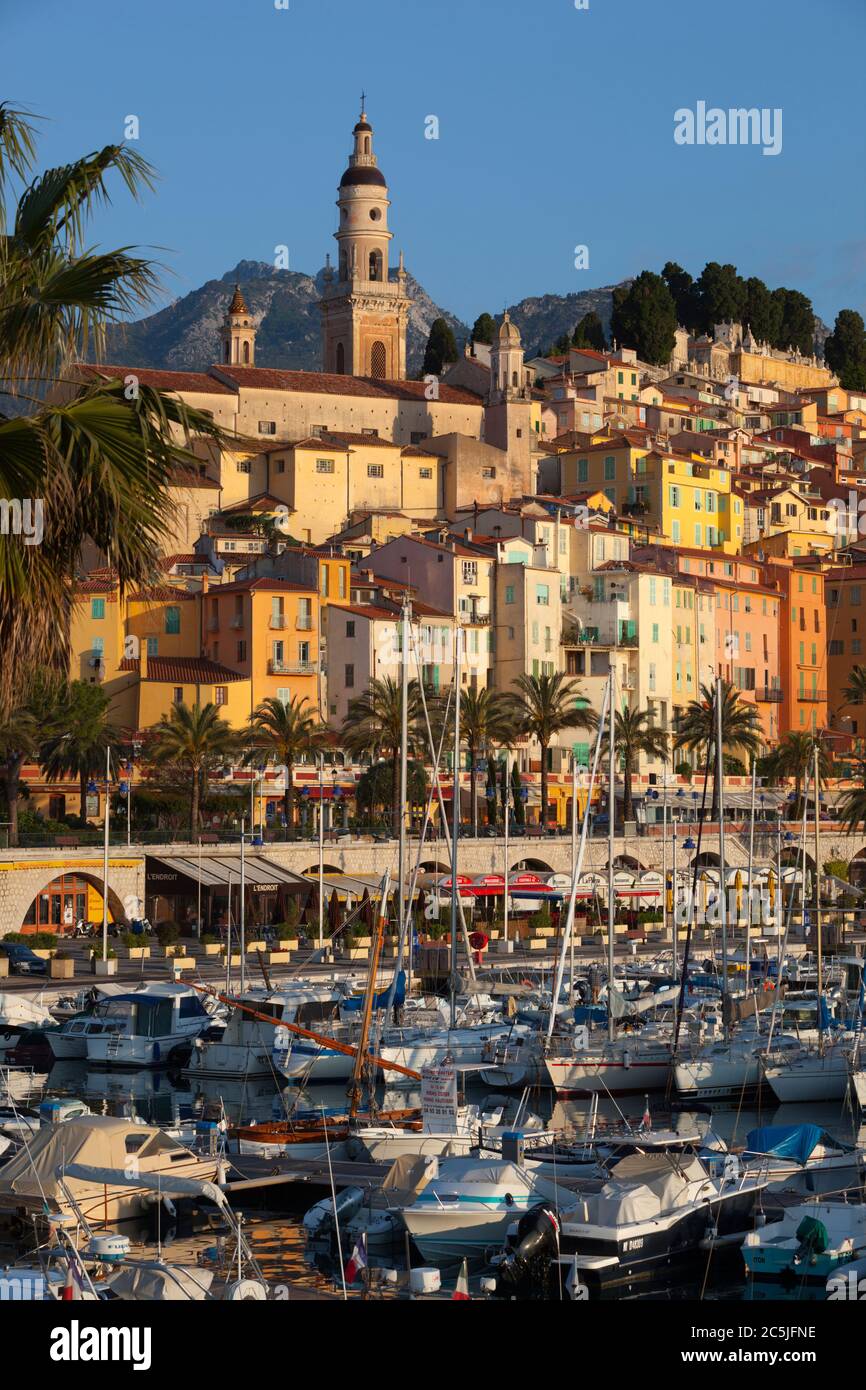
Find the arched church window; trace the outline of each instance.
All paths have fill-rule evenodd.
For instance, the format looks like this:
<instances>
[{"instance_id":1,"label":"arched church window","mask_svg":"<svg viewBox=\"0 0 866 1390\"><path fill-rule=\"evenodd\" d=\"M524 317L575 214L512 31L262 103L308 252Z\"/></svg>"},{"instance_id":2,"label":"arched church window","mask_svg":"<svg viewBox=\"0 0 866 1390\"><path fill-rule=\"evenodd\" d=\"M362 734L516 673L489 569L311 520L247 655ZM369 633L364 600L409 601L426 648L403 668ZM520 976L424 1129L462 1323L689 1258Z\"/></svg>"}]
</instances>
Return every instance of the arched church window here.
<instances>
[{"instance_id":1,"label":"arched church window","mask_svg":"<svg viewBox=\"0 0 866 1390\"><path fill-rule=\"evenodd\" d=\"M384 344L380 341L373 342L371 353L371 377L384 379L386 371L386 349Z\"/></svg>"},{"instance_id":2,"label":"arched church window","mask_svg":"<svg viewBox=\"0 0 866 1390\"><path fill-rule=\"evenodd\" d=\"M243 347L243 358L244 364L248 365L250 360L250 346L248 342L244 342Z\"/></svg>"},{"instance_id":3,"label":"arched church window","mask_svg":"<svg viewBox=\"0 0 866 1390\"><path fill-rule=\"evenodd\" d=\"M370 151L370 137L365 135L364 140L364 153L369 155Z\"/></svg>"},{"instance_id":4,"label":"arched church window","mask_svg":"<svg viewBox=\"0 0 866 1390\"><path fill-rule=\"evenodd\" d=\"M383 263L381 251L376 250L371 252L369 258L369 279L372 281L377 281L382 279L382 271Z\"/></svg>"},{"instance_id":5,"label":"arched church window","mask_svg":"<svg viewBox=\"0 0 866 1390\"><path fill-rule=\"evenodd\" d=\"M336 353L336 370L337 374L345 374L345 353L344 344L341 342L337 344Z\"/></svg>"},{"instance_id":6,"label":"arched church window","mask_svg":"<svg viewBox=\"0 0 866 1390\"><path fill-rule=\"evenodd\" d=\"M230 364L231 358L231 345L228 339L225 344L225 362Z\"/></svg>"},{"instance_id":7,"label":"arched church window","mask_svg":"<svg viewBox=\"0 0 866 1390\"><path fill-rule=\"evenodd\" d=\"M339 260L339 269L340 279L344 281L348 279L348 256L345 249L341 249Z\"/></svg>"},{"instance_id":8,"label":"arched church window","mask_svg":"<svg viewBox=\"0 0 866 1390\"><path fill-rule=\"evenodd\" d=\"M518 382L518 374L515 370L512 375L512 383L513 387L517 387L519 383Z\"/></svg>"}]
</instances>

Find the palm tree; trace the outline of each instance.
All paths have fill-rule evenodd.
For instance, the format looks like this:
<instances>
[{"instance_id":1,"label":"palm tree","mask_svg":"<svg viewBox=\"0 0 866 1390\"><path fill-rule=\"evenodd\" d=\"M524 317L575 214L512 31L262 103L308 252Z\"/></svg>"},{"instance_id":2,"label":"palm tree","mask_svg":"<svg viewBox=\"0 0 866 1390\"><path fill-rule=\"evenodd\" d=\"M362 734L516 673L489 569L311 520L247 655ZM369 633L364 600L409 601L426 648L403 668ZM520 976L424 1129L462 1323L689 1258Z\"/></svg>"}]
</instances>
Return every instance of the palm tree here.
<instances>
[{"instance_id":1,"label":"palm tree","mask_svg":"<svg viewBox=\"0 0 866 1390\"><path fill-rule=\"evenodd\" d=\"M81 681L74 681L62 689L57 707L57 729L43 737L40 749L40 760L43 771L51 781L68 776L78 776L80 795L80 815L83 821L86 814L86 791L88 782L105 769L107 749L119 741L120 732L106 721L111 699L101 687Z\"/></svg>"},{"instance_id":2,"label":"palm tree","mask_svg":"<svg viewBox=\"0 0 866 1390\"><path fill-rule=\"evenodd\" d=\"M866 698L866 667L856 664L849 673L848 682L843 688L842 693L846 704L862 704Z\"/></svg>"},{"instance_id":3,"label":"palm tree","mask_svg":"<svg viewBox=\"0 0 866 1390\"><path fill-rule=\"evenodd\" d=\"M614 745L623 773L623 804L622 813L624 822L633 819L634 810L633 805L632 779L638 768L639 757L642 755L655 761L666 762L668 757L669 734L654 723L654 714L649 708L641 711L627 708L615 712L614 731ZM609 732L603 736L603 746L609 747Z\"/></svg>"},{"instance_id":4,"label":"palm tree","mask_svg":"<svg viewBox=\"0 0 866 1390\"><path fill-rule=\"evenodd\" d=\"M73 580L86 543L100 551L125 586L151 576L174 514L168 485L179 469L198 465L188 444L193 435L219 441L223 434L207 416L139 382L111 378L95 369L68 370L71 364L103 355L106 327L147 304L156 283L154 264L124 249L97 252L85 244L90 212L110 200L110 183L116 176L135 197L152 185L152 170L136 151L116 144L35 176L35 130L27 112L0 105L0 392L17 397L14 412L0 408L0 495L19 524L0 533L0 719L9 714L27 674L42 669L67 671ZM11 184L24 185L15 207L10 207Z\"/></svg>"},{"instance_id":5,"label":"palm tree","mask_svg":"<svg viewBox=\"0 0 866 1390\"><path fill-rule=\"evenodd\" d=\"M786 778L793 778L795 783L795 799L790 818L799 819L803 816L803 785L813 775L816 746L818 751L818 768L819 790L825 783L831 769L831 761L820 739L806 731L791 731L784 735L767 759L767 774L774 782Z\"/></svg>"},{"instance_id":6,"label":"palm tree","mask_svg":"<svg viewBox=\"0 0 866 1390\"><path fill-rule=\"evenodd\" d=\"M857 833L861 825L866 826L866 763L861 768L861 777L863 785L855 787L845 793L839 805L839 814L847 832L851 834Z\"/></svg>"},{"instance_id":7,"label":"palm tree","mask_svg":"<svg viewBox=\"0 0 866 1390\"><path fill-rule=\"evenodd\" d=\"M32 712L25 705L13 709L0 724L0 768L9 821L8 845L15 848L18 844L18 812L20 796L20 775L24 763L37 755L40 731L38 723Z\"/></svg>"},{"instance_id":8,"label":"palm tree","mask_svg":"<svg viewBox=\"0 0 866 1390\"><path fill-rule=\"evenodd\" d=\"M239 750L240 737L220 715L218 707L212 703L191 706L181 703L172 706L170 714L156 726L148 751L149 759L158 767L173 765L190 777L190 839L195 841L199 824L199 807L208 772Z\"/></svg>"},{"instance_id":9,"label":"palm tree","mask_svg":"<svg viewBox=\"0 0 866 1390\"><path fill-rule=\"evenodd\" d=\"M293 767L303 757L320 749L327 738L327 730L320 722L314 709L304 697L294 696L287 704L275 697L266 698L258 706L251 717L251 728L246 738L247 745L244 761L247 765L274 762L285 769L285 786L283 798L283 810L287 838L293 825L294 803Z\"/></svg>"},{"instance_id":10,"label":"palm tree","mask_svg":"<svg viewBox=\"0 0 866 1390\"><path fill-rule=\"evenodd\" d=\"M598 719L594 712L584 705L579 683L566 678L562 673L538 676L523 674L512 683L517 689L504 696L515 727L523 736L536 739L541 748L541 825L547 826L548 750L554 736L571 728L591 729L597 727Z\"/></svg>"},{"instance_id":11,"label":"palm tree","mask_svg":"<svg viewBox=\"0 0 866 1390\"><path fill-rule=\"evenodd\" d=\"M461 695L460 724L462 742L466 745L471 780L470 785L471 826L473 837L478 835L478 802L476 776L476 764L479 753L484 750L490 758L494 744L506 744L513 738L515 730L513 712L502 695L484 688L464 690Z\"/></svg>"},{"instance_id":12,"label":"palm tree","mask_svg":"<svg viewBox=\"0 0 866 1390\"><path fill-rule=\"evenodd\" d=\"M722 692L722 738L723 752L732 756L740 753L751 759L757 755L761 742L761 730L756 707L741 700L732 684L723 680L721 684ZM675 749L687 748L691 751L700 751L706 758L716 739L717 719L715 703L715 686L701 685L700 697L689 702L674 742ZM712 817L717 820L719 808L718 788L714 777L713 787Z\"/></svg>"},{"instance_id":13,"label":"palm tree","mask_svg":"<svg viewBox=\"0 0 866 1390\"><path fill-rule=\"evenodd\" d=\"M391 766L391 797L393 834L398 836L401 813L406 810L400 807L400 767L402 708L402 692L400 683L390 677L372 679L366 692L350 701L342 729L342 743L350 754L389 758ZM421 717L421 698L418 683L414 680L409 683L407 704L409 755L413 755L421 742L418 736Z\"/></svg>"}]
</instances>

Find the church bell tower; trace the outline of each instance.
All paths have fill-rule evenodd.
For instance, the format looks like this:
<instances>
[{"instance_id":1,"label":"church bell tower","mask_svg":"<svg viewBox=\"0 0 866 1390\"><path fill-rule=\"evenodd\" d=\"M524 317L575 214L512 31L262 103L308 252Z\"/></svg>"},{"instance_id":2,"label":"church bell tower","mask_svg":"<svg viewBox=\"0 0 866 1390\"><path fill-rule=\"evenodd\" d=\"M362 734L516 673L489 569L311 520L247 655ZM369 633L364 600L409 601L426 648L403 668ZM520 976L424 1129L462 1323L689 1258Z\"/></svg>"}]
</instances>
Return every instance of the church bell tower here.
<instances>
[{"instance_id":1,"label":"church bell tower","mask_svg":"<svg viewBox=\"0 0 866 1390\"><path fill-rule=\"evenodd\" d=\"M360 117L353 130L354 147L338 189L339 226L334 235L338 245L338 267L326 266L324 291L319 305L322 316L324 372L396 380L406 379L406 332L410 305L401 255L395 278L390 279L389 246L393 234L388 229L389 190L373 150L373 130L367 119L363 99Z\"/></svg>"}]
</instances>

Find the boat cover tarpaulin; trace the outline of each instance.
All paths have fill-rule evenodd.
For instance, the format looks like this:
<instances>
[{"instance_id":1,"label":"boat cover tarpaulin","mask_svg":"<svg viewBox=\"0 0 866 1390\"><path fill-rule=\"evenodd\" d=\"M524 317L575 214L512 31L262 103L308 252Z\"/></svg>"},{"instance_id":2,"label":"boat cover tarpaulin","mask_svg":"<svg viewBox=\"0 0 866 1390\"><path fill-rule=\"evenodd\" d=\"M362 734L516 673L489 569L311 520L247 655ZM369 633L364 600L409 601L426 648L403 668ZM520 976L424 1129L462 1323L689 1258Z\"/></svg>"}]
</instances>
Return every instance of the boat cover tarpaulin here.
<instances>
[{"instance_id":1,"label":"boat cover tarpaulin","mask_svg":"<svg viewBox=\"0 0 866 1390\"><path fill-rule=\"evenodd\" d=\"M771 1007L777 998L775 990L762 990L741 996L726 995L723 1000L723 1014L724 1022L729 1026L755 1015L763 1010Z\"/></svg>"},{"instance_id":2,"label":"boat cover tarpaulin","mask_svg":"<svg viewBox=\"0 0 866 1390\"><path fill-rule=\"evenodd\" d=\"M591 1223L615 1228L627 1223L650 1221L696 1199L695 1185L707 1180L706 1170L697 1158L682 1158L674 1162L668 1154L627 1156L616 1165L613 1177L594 1198L589 1198L587 1204Z\"/></svg>"},{"instance_id":3,"label":"boat cover tarpaulin","mask_svg":"<svg viewBox=\"0 0 866 1390\"><path fill-rule=\"evenodd\" d=\"M652 993L647 993L631 1000L627 999L621 991L615 989L609 992L610 1010L614 1018L628 1017L643 1014L657 1007L669 1006L679 997L679 987L675 986Z\"/></svg>"},{"instance_id":4,"label":"boat cover tarpaulin","mask_svg":"<svg viewBox=\"0 0 866 1390\"><path fill-rule=\"evenodd\" d=\"M760 1127L749 1132L746 1137L745 1149L746 1155L758 1155L792 1159L798 1163L805 1164L817 1146L823 1141L825 1132L820 1126L810 1123L797 1125Z\"/></svg>"}]
</instances>

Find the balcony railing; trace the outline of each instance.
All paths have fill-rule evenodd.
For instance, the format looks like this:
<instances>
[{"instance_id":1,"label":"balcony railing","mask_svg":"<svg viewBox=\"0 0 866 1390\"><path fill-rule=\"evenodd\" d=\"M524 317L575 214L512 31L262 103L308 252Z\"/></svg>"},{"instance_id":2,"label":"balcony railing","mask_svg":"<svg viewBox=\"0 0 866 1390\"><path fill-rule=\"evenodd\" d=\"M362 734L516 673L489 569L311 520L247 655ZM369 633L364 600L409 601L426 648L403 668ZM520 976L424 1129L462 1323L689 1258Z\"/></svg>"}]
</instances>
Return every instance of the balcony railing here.
<instances>
[{"instance_id":1,"label":"balcony railing","mask_svg":"<svg viewBox=\"0 0 866 1390\"><path fill-rule=\"evenodd\" d=\"M771 688L756 688L754 694L757 703L782 703L784 698L784 693L782 689L777 687Z\"/></svg>"},{"instance_id":2,"label":"balcony railing","mask_svg":"<svg viewBox=\"0 0 866 1390\"><path fill-rule=\"evenodd\" d=\"M826 702L827 696L826 690L813 689L811 690L799 690L796 697L802 702L821 703Z\"/></svg>"},{"instance_id":3,"label":"balcony railing","mask_svg":"<svg viewBox=\"0 0 866 1390\"><path fill-rule=\"evenodd\" d=\"M317 662L292 662L274 659L270 659L268 663L269 674L276 675L299 675L306 676L316 674L318 667Z\"/></svg>"},{"instance_id":4,"label":"balcony railing","mask_svg":"<svg viewBox=\"0 0 866 1390\"><path fill-rule=\"evenodd\" d=\"M276 630L281 630L286 628L286 618L284 614L272 614L269 621L269 628Z\"/></svg>"},{"instance_id":5,"label":"balcony railing","mask_svg":"<svg viewBox=\"0 0 866 1390\"><path fill-rule=\"evenodd\" d=\"M297 617L295 626L297 630L302 630L307 631L312 630L313 624L313 620L311 616L304 616L302 615Z\"/></svg>"}]
</instances>

